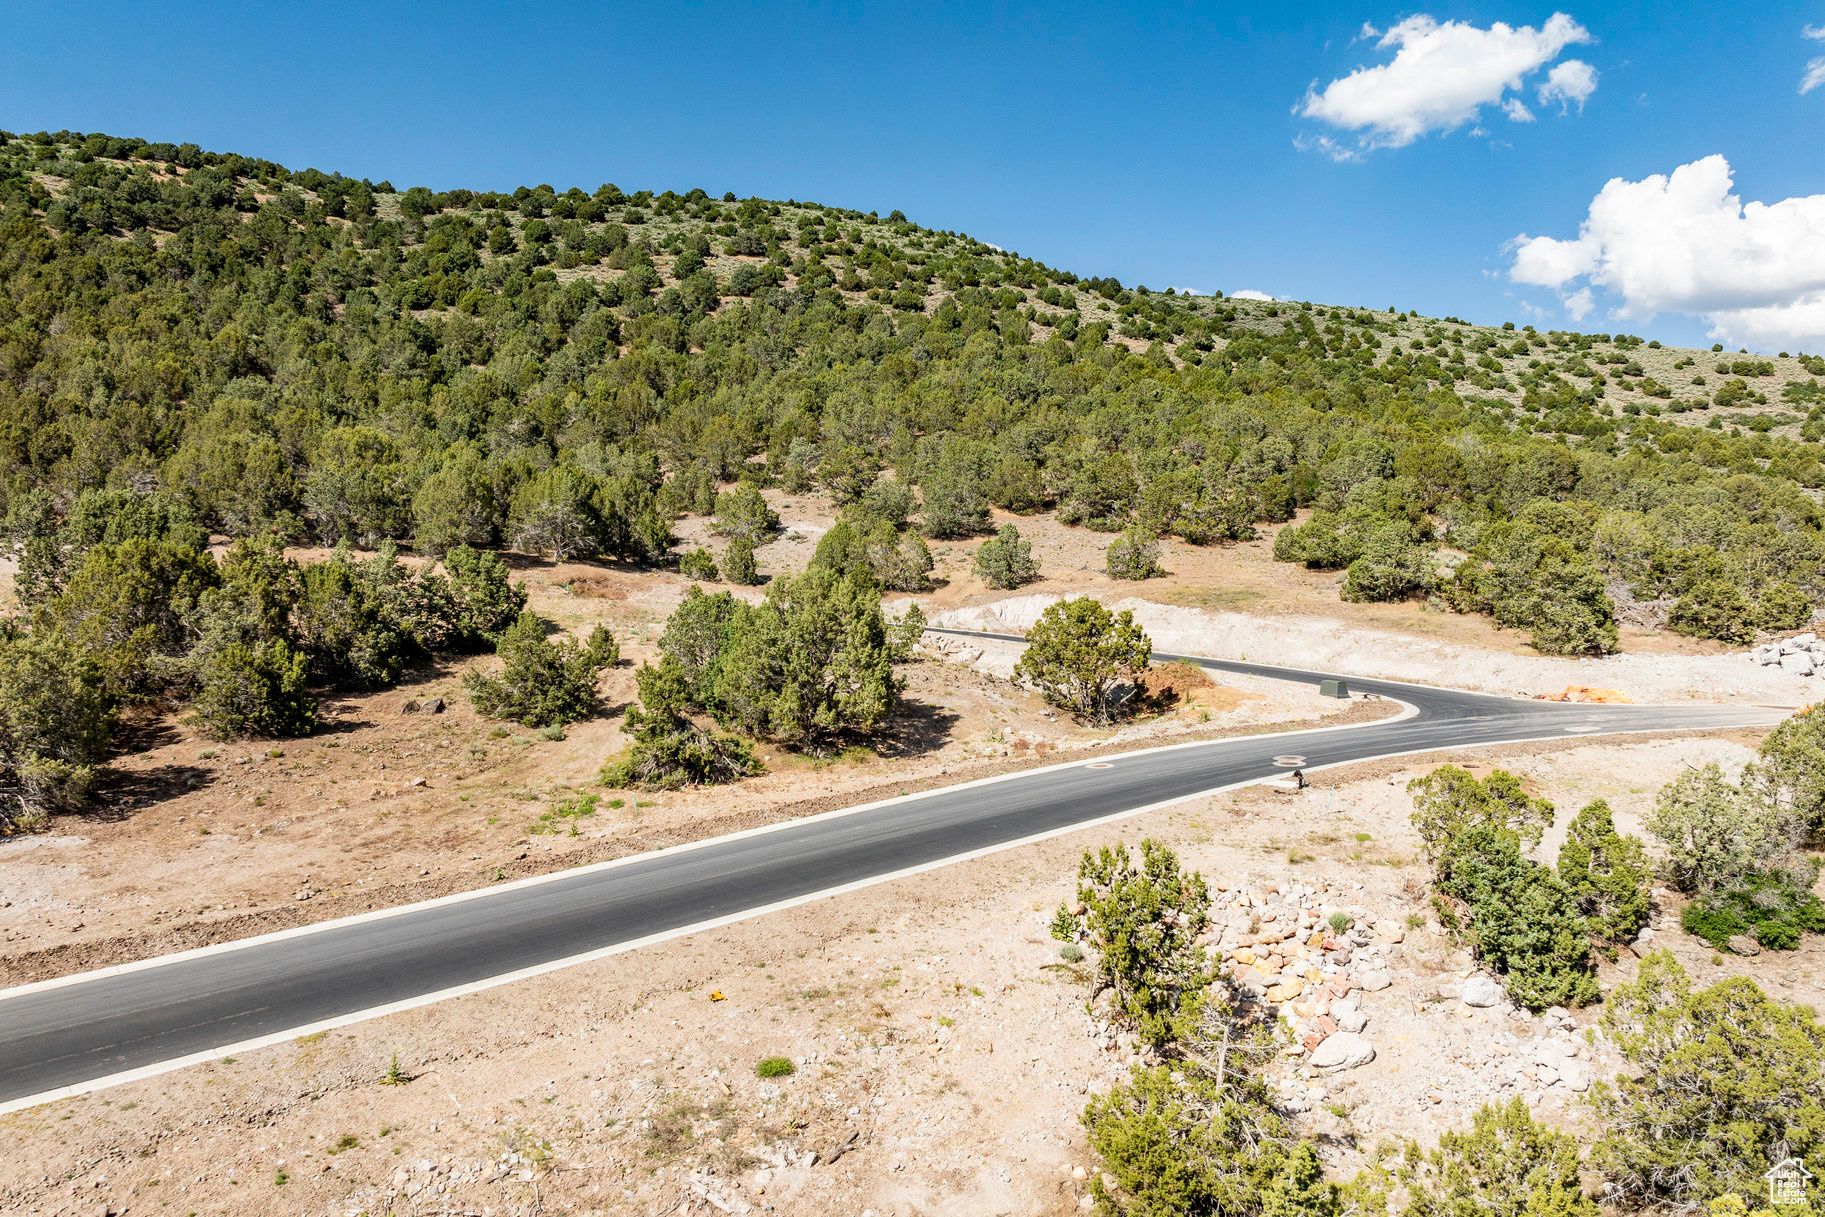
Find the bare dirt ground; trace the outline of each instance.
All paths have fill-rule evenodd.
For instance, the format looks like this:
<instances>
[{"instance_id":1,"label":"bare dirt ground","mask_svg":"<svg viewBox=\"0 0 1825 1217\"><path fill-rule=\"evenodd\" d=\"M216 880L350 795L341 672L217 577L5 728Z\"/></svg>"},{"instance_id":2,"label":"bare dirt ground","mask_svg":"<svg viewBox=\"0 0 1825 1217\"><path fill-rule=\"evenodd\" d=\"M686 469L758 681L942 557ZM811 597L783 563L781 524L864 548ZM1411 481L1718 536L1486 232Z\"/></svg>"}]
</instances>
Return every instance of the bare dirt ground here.
<instances>
[{"instance_id":1,"label":"bare dirt ground","mask_svg":"<svg viewBox=\"0 0 1825 1217\"><path fill-rule=\"evenodd\" d=\"M1581 1122L1583 1086L1615 1065L1614 1054L1549 1020L1464 1005L1460 998L1471 961L1426 925L1404 784L1441 758L1511 768L1558 806L1561 825L1588 799L1605 796L1630 829L1660 783L1706 758L1737 766L1753 751L1752 734L1595 745L1545 744L1367 765L1298 796L1259 787L1233 792L417 1011L19 1114L0 1122L11 1149L0 1161L0 1208L18 1213L701 1213L1060 1214L1077 1209L1095 1166L1076 1121L1087 1098L1124 1077L1133 1047L1087 1012L1082 972L1063 963L1046 929L1084 847L1153 835L1216 885L1219 918L1305 893L1317 907L1354 910L1362 926L1393 924L1399 943L1377 932L1358 953L1389 975L1388 987L1354 995L1376 1057L1359 1068L1326 1074L1291 1056L1273 1070L1283 1100L1307 1129L1329 1135L1331 1165L1346 1173L1377 1140L1460 1126L1483 1098L1518 1094L1553 1121ZM1815 940L1799 952L1721 959L1676 931L1676 901L1664 899L1654 945L1670 945L1701 982L1745 971L1785 999L1818 1003L1824 956ZM796 1062L792 1076L761 1079L756 1063L776 1054ZM1605 989L1633 973L1632 955L1604 972ZM406 1085L383 1084L395 1053ZM1566 1020L1579 1030L1594 1024L1595 1009Z\"/></svg>"}]
</instances>

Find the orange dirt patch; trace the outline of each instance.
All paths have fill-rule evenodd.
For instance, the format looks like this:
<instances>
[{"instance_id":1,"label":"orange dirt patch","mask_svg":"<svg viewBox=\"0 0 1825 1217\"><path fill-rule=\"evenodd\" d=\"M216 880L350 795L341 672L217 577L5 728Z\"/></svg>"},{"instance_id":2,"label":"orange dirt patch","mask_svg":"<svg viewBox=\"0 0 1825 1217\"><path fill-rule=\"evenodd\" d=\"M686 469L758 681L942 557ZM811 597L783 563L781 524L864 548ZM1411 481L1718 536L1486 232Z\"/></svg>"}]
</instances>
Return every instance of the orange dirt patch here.
<instances>
[{"instance_id":1,"label":"orange dirt patch","mask_svg":"<svg viewBox=\"0 0 1825 1217\"><path fill-rule=\"evenodd\" d=\"M1241 691L1216 684L1203 669L1192 664L1177 661L1152 667L1137 680L1140 693L1147 701L1163 710L1182 709L1189 710L1202 709L1218 712L1233 710L1247 701L1261 700L1260 695Z\"/></svg>"}]
</instances>

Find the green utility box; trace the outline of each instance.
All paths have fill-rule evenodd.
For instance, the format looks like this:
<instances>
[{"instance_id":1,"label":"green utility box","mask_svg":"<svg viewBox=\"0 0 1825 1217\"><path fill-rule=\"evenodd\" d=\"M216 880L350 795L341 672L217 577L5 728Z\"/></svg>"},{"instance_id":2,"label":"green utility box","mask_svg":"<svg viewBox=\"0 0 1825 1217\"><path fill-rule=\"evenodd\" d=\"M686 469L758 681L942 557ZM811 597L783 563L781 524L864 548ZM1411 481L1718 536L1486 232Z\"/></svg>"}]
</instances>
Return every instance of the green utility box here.
<instances>
[{"instance_id":1,"label":"green utility box","mask_svg":"<svg viewBox=\"0 0 1825 1217\"><path fill-rule=\"evenodd\" d=\"M1322 696L1347 699L1351 696L1345 681L1337 679L1326 679L1321 682L1320 691Z\"/></svg>"}]
</instances>

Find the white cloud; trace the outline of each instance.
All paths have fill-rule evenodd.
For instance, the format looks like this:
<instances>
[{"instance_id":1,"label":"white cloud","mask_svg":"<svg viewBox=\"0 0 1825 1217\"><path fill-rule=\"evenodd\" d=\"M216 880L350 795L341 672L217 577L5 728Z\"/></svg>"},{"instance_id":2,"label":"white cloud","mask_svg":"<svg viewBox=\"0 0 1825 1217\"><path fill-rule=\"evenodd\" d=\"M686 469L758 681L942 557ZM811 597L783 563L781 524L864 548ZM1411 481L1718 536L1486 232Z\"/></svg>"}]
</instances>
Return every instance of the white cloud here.
<instances>
[{"instance_id":1,"label":"white cloud","mask_svg":"<svg viewBox=\"0 0 1825 1217\"><path fill-rule=\"evenodd\" d=\"M1538 87L1537 96L1541 105L1548 105L1555 101L1560 103L1562 115L1574 104L1581 110L1585 102L1596 90L1598 74L1595 68L1582 60L1570 59L1557 64L1548 72L1546 80Z\"/></svg>"},{"instance_id":2,"label":"white cloud","mask_svg":"<svg viewBox=\"0 0 1825 1217\"><path fill-rule=\"evenodd\" d=\"M1562 303L1567 313L1573 321L1580 322L1596 307L1593 295L1589 287L1584 287L1565 297Z\"/></svg>"},{"instance_id":3,"label":"white cloud","mask_svg":"<svg viewBox=\"0 0 1825 1217\"><path fill-rule=\"evenodd\" d=\"M1272 302L1275 298L1269 294L1253 289L1244 289L1230 293L1232 299Z\"/></svg>"},{"instance_id":4,"label":"white cloud","mask_svg":"<svg viewBox=\"0 0 1825 1217\"><path fill-rule=\"evenodd\" d=\"M1734 192L1730 165L1722 155L1713 155L1637 182L1614 178L1596 195L1576 239L1518 236L1513 243L1512 281L1557 289L1568 310L1590 301L1590 288L1601 288L1619 299L1618 318L1646 319L1663 310L1705 317L1712 325L1712 337L1765 348L1825 342L1825 194L1791 198L1772 203L1744 202Z\"/></svg>"},{"instance_id":5,"label":"white cloud","mask_svg":"<svg viewBox=\"0 0 1825 1217\"><path fill-rule=\"evenodd\" d=\"M1808 62L1799 87L1799 93L1805 94L1825 83L1825 55L1814 58ZM1825 40L1825 26L1807 26L1801 31L1804 38L1816 40Z\"/></svg>"},{"instance_id":6,"label":"white cloud","mask_svg":"<svg viewBox=\"0 0 1825 1217\"><path fill-rule=\"evenodd\" d=\"M1398 22L1375 42L1378 49L1398 48L1392 62L1358 69L1317 91L1315 84L1294 112L1341 129L1358 132L1355 149L1323 137L1305 144L1343 159L1372 148L1406 146L1427 133L1453 130L1475 121L1485 105L1501 105L1507 92L1521 90L1524 79L1552 61L1567 45L1591 42L1590 33L1566 14L1556 13L1539 28L1494 23L1487 29L1456 21L1439 22L1423 13ZM1585 88L1579 102L1595 88L1595 71L1584 65L1584 76L1574 71L1561 77L1566 85ZM1532 114L1517 101L1503 109L1516 121L1530 121Z\"/></svg>"},{"instance_id":7,"label":"white cloud","mask_svg":"<svg viewBox=\"0 0 1825 1217\"><path fill-rule=\"evenodd\" d=\"M1520 99L1510 97L1503 104L1503 111L1511 121L1520 122L1534 122L1534 115Z\"/></svg>"}]
</instances>

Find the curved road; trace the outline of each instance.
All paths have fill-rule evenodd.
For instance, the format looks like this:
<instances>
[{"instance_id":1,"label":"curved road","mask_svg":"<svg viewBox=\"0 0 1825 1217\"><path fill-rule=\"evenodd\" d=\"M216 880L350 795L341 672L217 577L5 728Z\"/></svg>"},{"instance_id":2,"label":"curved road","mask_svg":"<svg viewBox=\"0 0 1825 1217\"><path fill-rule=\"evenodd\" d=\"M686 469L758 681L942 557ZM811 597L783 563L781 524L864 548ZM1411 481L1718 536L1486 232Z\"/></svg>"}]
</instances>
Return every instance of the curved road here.
<instances>
[{"instance_id":1,"label":"curved road","mask_svg":"<svg viewBox=\"0 0 1825 1217\"><path fill-rule=\"evenodd\" d=\"M989 779L436 900L0 992L0 1113L455 995L669 937L1287 772L1274 757L1298 754L1311 769L1397 754L1496 742L1772 723L1783 711L1765 707L1632 707L1543 703L1384 681L1349 679L1350 690L1405 702L1404 715L1368 724L1171 746ZM1213 669L1315 684L1329 674L1156 652L1157 660L1186 659ZM1022 641L1019 637L937 629L941 633Z\"/></svg>"}]
</instances>

